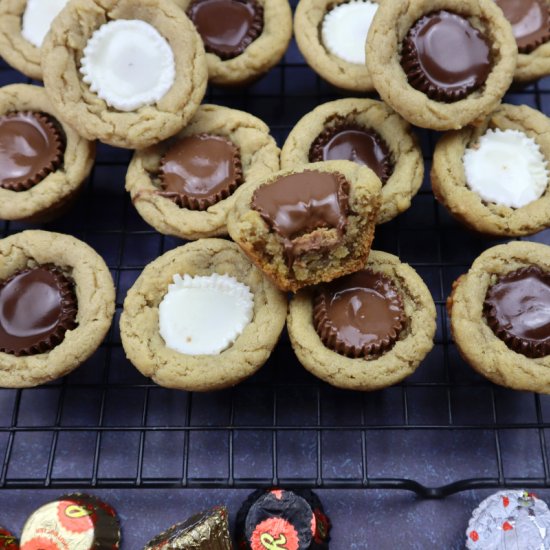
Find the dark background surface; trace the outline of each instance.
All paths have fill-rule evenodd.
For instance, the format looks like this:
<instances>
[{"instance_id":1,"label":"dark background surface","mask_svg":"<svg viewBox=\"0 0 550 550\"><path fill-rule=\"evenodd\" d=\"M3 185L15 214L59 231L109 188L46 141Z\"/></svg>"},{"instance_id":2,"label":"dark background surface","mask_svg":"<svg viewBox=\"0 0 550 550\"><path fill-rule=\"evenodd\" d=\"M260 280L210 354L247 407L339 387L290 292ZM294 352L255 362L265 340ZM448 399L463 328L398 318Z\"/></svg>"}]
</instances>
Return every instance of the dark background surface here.
<instances>
[{"instance_id":1,"label":"dark background surface","mask_svg":"<svg viewBox=\"0 0 550 550\"><path fill-rule=\"evenodd\" d=\"M177 239L161 236L142 222L124 191L124 179L131 152L99 145L97 164L81 198L69 214L43 228L75 235L95 247L110 267L118 289L116 320L104 345L89 361L66 378L36 389L0 390L0 523L19 534L25 518L38 506L70 490L91 491L114 505L122 518L123 549L138 549L157 532L203 508L226 503L233 517L252 486L301 485L316 487L334 524L331 548L338 550L366 548L462 548L468 518L479 501L493 491L473 488L503 486L550 487L548 460L550 398L495 387L473 372L459 357L450 337L444 304L453 280L467 269L478 254L498 242L472 233L455 223L433 199L427 177L410 210L377 230L374 248L394 253L417 269L429 287L437 304L438 324L435 347L414 375L398 386L370 394L337 390L315 379L299 365L285 335L266 366L254 377L232 390L207 394L191 394L160 388L141 376L123 356L117 324L124 296L144 266L165 251L183 243ZM298 119L322 102L341 97L307 68L293 42L283 62L247 91L209 90L206 101L249 111L267 122L280 145ZM507 95L506 102L523 103L550 113L550 78L535 86ZM406 479L422 484L412 487L425 497L431 487L460 483L435 493L462 491L443 500L428 500L397 488L407 486ZM436 133L418 130L429 172ZM0 61L0 85L29 81ZM4 236L28 228L20 224L0 222L0 235ZM549 231L536 235L533 240L550 243ZM550 501L550 492L542 490L538 494Z\"/></svg>"}]
</instances>

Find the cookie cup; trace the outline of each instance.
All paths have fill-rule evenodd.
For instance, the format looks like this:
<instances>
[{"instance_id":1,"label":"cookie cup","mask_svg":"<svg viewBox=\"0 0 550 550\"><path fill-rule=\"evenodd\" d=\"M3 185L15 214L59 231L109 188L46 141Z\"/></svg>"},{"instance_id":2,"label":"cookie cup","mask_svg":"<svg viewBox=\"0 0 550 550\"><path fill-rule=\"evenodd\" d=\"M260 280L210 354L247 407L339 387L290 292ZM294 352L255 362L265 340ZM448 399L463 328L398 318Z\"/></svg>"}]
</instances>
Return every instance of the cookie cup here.
<instances>
[{"instance_id":1,"label":"cookie cup","mask_svg":"<svg viewBox=\"0 0 550 550\"><path fill-rule=\"evenodd\" d=\"M550 41L542 44L529 53L519 53L518 56L516 69L514 75L514 81L523 84L528 84L545 76L550 75ZM545 0L545 1L550 11L550 0Z\"/></svg>"},{"instance_id":2,"label":"cookie cup","mask_svg":"<svg viewBox=\"0 0 550 550\"><path fill-rule=\"evenodd\" d=\"M0 240L0 281L5 280L18 271L39 265L52 264L60 268L66 276L73 280L78 306L77 327L66 332L63 341L49 352L34 355L17 357L13 355L0 352L0 387L22 388L36 386L66 375L91 356L101 343L110 327L115 307L115 290L110 272L102 258L88 245L71 236L43 231L29 230Z\"/></svg>"},{"instance_id":3,"label":"cookie cup","mask_svg":"<svg viewBox=\"0 0 550 550\"><path fill-rule=\"evenodd\" d=\"M393 347L380 356L361 358L350 358L340 354L325 346L313 325L313 289L302 290L291 300L287 322L288 331L292 346L301 364L315 376L336 387L355 390L370 391L381 389L396 383L413 373L433 346L433 340L436 328L436 309L430 292L416 271L406 264L400 262L396 256L383 252L371 250L368 260L363 267L385 275L392 281L401 294L406 318L406 324Z\"/></svg>"},{"instance_id":4,"label":"cookie cup","mask_svg":"<svg viewBox=\"0 0 550 550\"><path fill-rule=\"evenodd\" d=\"M292 13L288 0L256 0L263 8L264 26L261 34L238 56L225 60L213 53L207 52L206 56L209 82L219 86L237 87L252 83L277 64L285 53L292 37ZM176 0L177 4L184 10L188 10L193 0Z\"/></svg>"},{"instance_id":5,"label":"cookie cup","mask_svg":"<svg viewBox=\"0 0 550 550\"><path fill-rule=\"evenodd\" d=\"M537 266L550 273L550 247L543 244L519 241L493 247L481 254L474 262L469 271L454 283L452 293L447 302L447 307L451 320L451 327L454 340L461 355L475 370L496 384L519 390L531 391L541 393L550 393L550 356L538 358L530 358L509 348L504 341L497 337L486 321L483 311L483 305L489 287L496 282L497 277L524 267Z\"/></svg>"},{"instance_id":6,"label":"cookie cup","mask_svg":"<svg viewBox=\"0 0 550 550\"><path fill-rule=\"evenodd\" d=\"M0 3L0 56L13 67L29 77L38 80L42 80L41 56L41 48L37 47L23 37L22 32L22 23L23 17L27 4L27 0L5 0Z\"/></svg>"},{"instance_id":7,"label":"cookie cup","mask_svg":"<svg viewBox=\"0 0 550 550\"><path fill-rule=\"evenodd\" d=\"M519 236L532 234L550 226L550 184L540 198L520 208L513 208L500 204L484 202L483 198L467 186L463 158L466 148L471 147L488 129L513 130L521 131L536 142L546 160L550 163L550 119L540 112L525 105L519 106L502 104L478 125L447 133L438 142L434 152L431 174L432 188L436 199L444 205L456 219L475 231L496 236Z\"/></svg>"},{"instance_id":8,"label":"cookie cup","mask_svg":"<svg viewBox=\"0 0 550 550\"><path fill-rule=\"evenodd\" d=\"M202 105L198 110L188 126L171 139L135 153L129 166L126 178L126 189L130 192L133 203L143 219L161 233L191 240L201 238L227 235L226 223L228 214L235 204L235 193L204 210L193 210L179 206L173 201L159 194L161 187L159 176L161 160L163 156L175 140L182 138L205 133L224 137L228 139L239 149L243 174L243 182L264 178L279 170L279 150L266 124L259 119L245 112L214 105Z\"/></svg>"},{"instance_id":9,"label":"cookie cup","mask_svg":"<svg viewBox=\"0 0 550 550\"><path fill-rule=\"evenodd\" d=\"M371 169L348 161L331 161L307 164L298 168L283 170L272 175L268 179L254 181L240 187L236 194L235 206L229 214L227 227L231 237L243 250L246 254L281 290L295 292L305 286L328 281L360 269L368 256L373 237L376 220L379 211L381 182ZM283 239L274 232L251 205L254 193L258 188L285 176L302 173L307 171L318 171L343 175L350 186L348 220L342 239L335 247L306 250L298 255L290 267L285 261ZM336 230L321 228L308 234L308 239L313 243L322 242L331 238Z\"/></svg>"},{"instance_id":10,"label":"cookie cup","mask_svg":"<svg viewBox=\"0 0 550 550\"><path fill-rule=\"evenodd\" d=\"M278 340L284 325L287 311L287 297L275 288L247 259L236 244L220 239L205 239L194 243L190 243L166 253L146 267L128 293L120 322L122 344L128 358L140 372L162 386L190 391L212 391L235 385L253 374L265 363ZM252 320L229 348L216 355L187 355L168 348L159 332L159 306L175 274L210 275L215 273L230 275L249 287L254 296L254 307Z\"/></svg>"},{"instance_id":11,"label":"cookie cup","mask_svg":"<svg viewBox=\"0 0 550 550\"><path fill-rule=\"evenodd\" d=\"M460 129L466 125L480 120L498 105L512 82L517 58L517 45L509 23L492 0L415 0L414 2L396 1L382 2L375 16L369 32L366 45L367 63L374 85L383 100L410 122L420 127L438 130ZM493 62L492 69L481 89L472 91L466 98L450 103L435 101L408 83L407 76L400 63L401 44L410 29L422 16L438 10L447 10L467 18L472 25L485 35L490 43Z\"/></svg>"},{"instance_id":12,"label":"cookie cup","mask_svg":"<svg viewBox=\"0 0 550 550\"><path fill-rule=\"evenodd\" d=\"M16 191L0 188L0 220L16 220L33 223L46 222L64 213L77 197L92 168L95 157L95 143L82 138L72 127L61 121L58 112L49 100L44 88L25 84L14 84L0 88L0 116L13 112L28 111L44 113L57 120L65 142L65 148L62 164L30 189L23 191Z\"/></svg>"},{"instance_id":13,"label":"cookie cup","mask_svg":"<svg viewBox=\"0 0 550 550\"><path fill-rule=\"evenodd\" d=\"M420 147L409 123L384 103L379 101L368 99L347 98L323 104L304 116L291 131L281 151L281 169L290 169L309 163L309 156L312 143L326 129L341 123L353 123L365 128L376 131L388 146L394 166L393 172L381 189L381 205L376 224L388 222L410 207L412 199L421 187L424 174L424 163Z\"/></svg>"},{"instance_id":14,"label":"cookie cup","mask_svg":"<svg viewBox=\"0 0 550 550\"><path fill-rule=\"evenodd\" d=\"M363 64L357 64L349 62L331 53L324 45L321 38L321 29L324 18L328 11L349 0L300 0L296 9L294 20L295 36L298 46L308 65L320 76L334 86L343 90L355 92L369 92L375 89L367 66ZM371 0L376 3L381 3L377 0Z\"/></svg>"},{"instance_id":15,"label":"cookie cup","mask_svg":"<svg viewBox=\"0 0 550 550\"><path fill-rule=\"evenodd\" d=\"M187 17L172 0L149 0L138 2L131 0L72 0L54 21L42 47L42 65L45 87L52 102L65 122L78 128L80 134L90 140L97 139L114 146L136 149L147 147L175 134L189 122L203 98L207 82L207 74L204 50L200 37ZM175 64L175 80L168 92L153 105L145 105L133 111L121 111L108 105L83 80L79 70L84 48L95 31L108 22L120 19L138 19L151 25L167 40L173 52Z\"/></svg>"}]
</instances>

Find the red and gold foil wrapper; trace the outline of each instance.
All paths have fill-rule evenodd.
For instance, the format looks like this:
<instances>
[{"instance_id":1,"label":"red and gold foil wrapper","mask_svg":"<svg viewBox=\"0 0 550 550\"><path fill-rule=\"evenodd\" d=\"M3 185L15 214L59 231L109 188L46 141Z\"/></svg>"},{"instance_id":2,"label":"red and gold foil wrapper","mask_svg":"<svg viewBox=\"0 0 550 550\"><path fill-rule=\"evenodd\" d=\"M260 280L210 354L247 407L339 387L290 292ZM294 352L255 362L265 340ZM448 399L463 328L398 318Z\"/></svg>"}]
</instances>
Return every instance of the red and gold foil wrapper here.
<instances>
[{"instance_id":1,"label":"red and gold foil wrapper","mask_svg":"<svg viewBox=\"0 0 550 550\"><path fill-rule=\"evenodd\" d=\"M91 495L71 494L43 506L34 512L26 521L21 538L21 549L30 550L115 550L119 548L120 542L120 528L116 513L112 507Z\"/></svg>"},{"instance_id":2,"label":"red and gold foil wrapper","mask_svg":"<svg viewBox=\"0 0 550 550\"><path fill-rule=\"evenodd\" d=\"M227 511L225 507L216 507L209 511L198 513L184 522L176 524L154 538L142 550L175 550L179 549L194 550L229 550L233 548L229 531Z\"/></svg>"},{"instance_id":3,"label":"red and gold foil wrapper","mask_svg":"<svg viewBox=\"0 0 550 550\"><path fill-rule=\"evenodd\" d=\"M20 547L17 539L11 532L4 528L5 527L0 526L0 550L19 550Z\"/></svg>"}]
</instances>

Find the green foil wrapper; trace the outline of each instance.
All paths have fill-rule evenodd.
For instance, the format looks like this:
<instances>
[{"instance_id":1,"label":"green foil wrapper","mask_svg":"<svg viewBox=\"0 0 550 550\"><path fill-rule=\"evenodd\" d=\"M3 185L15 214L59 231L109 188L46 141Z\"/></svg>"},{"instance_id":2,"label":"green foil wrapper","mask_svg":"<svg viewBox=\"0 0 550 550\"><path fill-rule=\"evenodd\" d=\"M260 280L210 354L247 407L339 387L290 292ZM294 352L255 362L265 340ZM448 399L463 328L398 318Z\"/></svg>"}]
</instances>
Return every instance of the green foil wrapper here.
<instances>
[{"instance_id":1,"label":"green foil wrapper","mask_svg":"<svg viewBox=\"0 0 550 550\"><path fill-rule=\"evenodd\" d=\"M209 511L196 514L184 522L176 524L150 541L142 550L176 550L180 549L191 550L232 550L232 544L229 532L227 511L225 507L218 507Z\"/></svg>"}]
</instances>

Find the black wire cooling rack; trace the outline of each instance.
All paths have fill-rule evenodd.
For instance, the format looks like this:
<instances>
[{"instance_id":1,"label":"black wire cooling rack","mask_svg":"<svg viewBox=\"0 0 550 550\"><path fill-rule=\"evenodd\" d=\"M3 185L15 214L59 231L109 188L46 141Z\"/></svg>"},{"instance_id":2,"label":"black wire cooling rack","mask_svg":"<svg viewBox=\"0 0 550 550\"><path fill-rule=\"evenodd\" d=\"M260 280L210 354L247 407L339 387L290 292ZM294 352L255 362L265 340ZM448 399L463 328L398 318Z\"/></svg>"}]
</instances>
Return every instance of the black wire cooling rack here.
<instances>
[{"instance_id":1,"label":"black wire cooling rack","mask_svg":"<svg viewBox=\"0 0 550 550\"><path fill-rule=\"evenodd\" d=\"M147 263L183 242L155 233L137 215L124 190L124 179L131 152L99 145L96 165L83 195L70 214L43 228L75 235L93 246L107 261L117 286L117 316L108 338L92 359L64 379L34 389L0 390L0 488L174 488L189 487L212 488L274 486L407 489L423 497L437 498L472 488L511 487L550 487L549 450L550 398L492 386L462 362L451 340L444 304L454 278L466 271L478 254L496 242L471 233L455 223L433 199L427 177L410 210L377 230L374 247L393 253L412 265L428 284L437 305L438 323L435 347L414 375L398 386L374 393L343 392L318 381L302 368L293 353L286 333L263 370L232 390L203 394L162 389L141 376L126 360L119 340L118 321L125 293ZM250 89L243 91L209 90L206 101L252 112L268 123L280 145L298 119L319 104L340 97L308 68L293 42L283 62ZM550 114L550 79L507 96L506 102L527 104ZM418 131L429 172L436 135L432 132ZM0 61L0 85L30 81ZM20 224L0 222L0 235L6 236L28 227ZM540 242L550 243L548 231L534 237Z\"/></svg>"}]
</instances>

